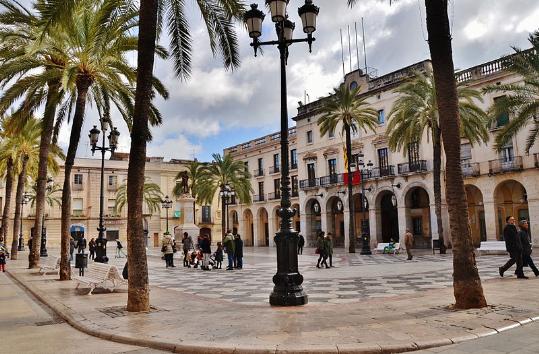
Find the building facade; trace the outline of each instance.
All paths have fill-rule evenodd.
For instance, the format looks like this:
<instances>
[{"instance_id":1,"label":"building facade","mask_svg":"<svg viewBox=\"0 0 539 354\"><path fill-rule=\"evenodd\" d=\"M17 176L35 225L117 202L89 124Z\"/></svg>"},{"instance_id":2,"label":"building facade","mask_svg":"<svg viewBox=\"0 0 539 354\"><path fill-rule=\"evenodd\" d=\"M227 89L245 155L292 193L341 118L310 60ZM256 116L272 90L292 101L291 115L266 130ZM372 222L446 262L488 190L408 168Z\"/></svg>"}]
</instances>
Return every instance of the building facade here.
<instances>
[{"instance_id":1,"label":"building facade","mask_svg":"<svg viewBox=\"0 0 539 354\"><path fill-rule=\"evenodd\" d=\"M72 171L72 198L71 229L72 233L83 232L88 240L98 236L101 161L99 159L77 158ZM127 204L118 214L115 210L116 196L119 186L127 181L128 159L128 154L116 153L112 159L105 161L104 184L104 224L106 228L106 239L111 240L121 240L125 242L127 238ZM160 157L149 157L146 162L145 175L148 181L159 185L164 198L167 194L173 202L172 206L168 211L169 232L174 234L175 229L180 225L182 218L179 201L171 194L177 182L176 177L179 172L186 171L189 161L183 160L175 160L165 161ZM195 205L195 222L202 232L220 238L221 232L221 213L217 205L217 197L212 205ZM167 210L162 208L151 213L144 202L143 207L143 220L148 246L158 246L162 235L166 230ZM58 247L60 243L61 210L59 206L45 205L45 225L47 232L47 245L51 247ZM23 238L27 241L35 222L35 207L29 203L23 206ZM55 185L62 187L64 176L62 167L59 174L53 177ZM5 195L5 187L2 183L0 190L1 200ZM8 244L12 239L13 226L9 227ZM61 190L53 195L61 201ZM10 223L13 224L13 212L10 212ZM14 210L14 189L11 210Z\"/></svg>"},{"instance_id":2,"label":"building facade","mask_svg":"<svg viewBox=\"0 0 539 354\"><path fill-rule=\"evenodd\" d=\"M378 126L375 131L360 131L352 136L353 164L360 165L357 157L363 155L363 166L373 166L364 172L365 203L361 203L361 186L359 182L359 172L354 172L353 193L356 235L360 235L361 226L370 233L372 248L379 242L400 241L407 228L414 234L414 248L430 248L440 240L434 208L433 177L432 171L433 145L426 132L421 141L404 152L389 150L386 132L389 114L398 96L394 89L418 72L427 72L432 70L430 61L424 61L374 79L358 70L347 74L343 84L352 88L361 87L360 94L378 113ZM539 241L539 208L539 145L534 146L527 156L524 151L528 129L522 129L514 139L499 152L494 149L494 138L499 130L512 117L508 114L498 117L490 128L490 142L473 145L462 139L462 165L469 208L472 235L476 246L482 241L500 239L507 215L529 219L534 243ZM293 190L292 203L299 213L294 220L295 229L304 235L309 245L314 245L316 232L320 230L333 233L336 247L348 247L350 237L348 233L349 213L345 173L344 148L345 140L340 127L322 137L317 123L325 97L309 104L299 104L295 127L291 129L291 174ZM273 236L278 229L279 219L276 213L279 205L279 169L275 168L279 151L279 134L277 133L228 148L224 151L245 162L253 173L252 184L255 191L252 204L239 204L230 208L230 216L248 243L260 246L272 245ZM456 73L457 82L479 90L487 86L520 82L522 78L506 70L504 66L505 59L501 58ZM444 192L445 178L444 165L442 160L442 218L445 241L449 242L449 221ZM478 105L486 111L501 94L486 93Z\"/></svg>"}]
</instances>

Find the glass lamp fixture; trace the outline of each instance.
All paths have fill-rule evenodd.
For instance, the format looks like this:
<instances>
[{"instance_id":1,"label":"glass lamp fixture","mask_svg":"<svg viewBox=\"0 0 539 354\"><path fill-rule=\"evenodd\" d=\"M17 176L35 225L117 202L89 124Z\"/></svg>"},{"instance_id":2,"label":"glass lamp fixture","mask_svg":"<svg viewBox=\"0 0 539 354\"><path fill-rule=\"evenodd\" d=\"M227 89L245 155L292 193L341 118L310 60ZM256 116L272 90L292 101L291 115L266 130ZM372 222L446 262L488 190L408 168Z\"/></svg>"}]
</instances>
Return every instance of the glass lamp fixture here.
<instances>
[{"instance_id":1,"label":"glass lamp fixture","mask_svg":"<svg viewBox=\"0 0 539 354\"><path fill-rule=\"evenodd\" d=\"M90 132L89 136L91 145L94 147L97 145L99 138L100 130L96 127L98 126L94 125Z\"/></svg>"},{"instance_id":2,"label":"glass lamp fixture","mask_svg":"<svg viewBox=\"0 0 539 354\"><path fill-rule=\"evenodd\" d=\"M118 141L120 134L116 127L114 127L108 137L109 141L109 145L112 151L114 151L116 148L118 144Z\"/></svg>"},{"instance_id":3,"label":"glass lamp fixture","mask_svg":"<svg viewBox=\"0 0 539 354\"><path fill-rule=\"evenodd\" d=\"M295 28L295 23L287 19L284 22L284 33L283 33L285 41L289 41L293 39L293 32Z\"/></svg>"},{"instance_id":4,"label":"glass lamp fixture","mask_svg":"<svg viewBox=\"0 0 539 354\"><path fill-rule=\"evenodd\" d=\"M251 9L244 14L244 21L247 27L250 38L257 38L261 36L262 32L262 23L265 17L265 15L262 11L258 9L258 4L251 4Z\"/></svg>"},{"instance_id":5,"label":"glass lamp fixture","mask_svg":"<svg viewBox=\"0 0 539 354\"><path fill-rule=\"evenodd\" d=\"M281 22L285 20L286 18L286 9L289 2L289 0L266 0L266 4L270 9L271 14L273 23L274 22Z\"/></svg>"},{"instance_id":6,"label":"glass lamp fixture","mask_svg":"<svg viewBox=\"0 0 539 354\"><path fill-rule=\"evenodd\" d=\"M298 13L302 21L304 33L310 34L316 31L316 20L319 13L319 7L315 6L312 0L305 0L305 4L298 9Z\"/></svg>"}]
</instances>

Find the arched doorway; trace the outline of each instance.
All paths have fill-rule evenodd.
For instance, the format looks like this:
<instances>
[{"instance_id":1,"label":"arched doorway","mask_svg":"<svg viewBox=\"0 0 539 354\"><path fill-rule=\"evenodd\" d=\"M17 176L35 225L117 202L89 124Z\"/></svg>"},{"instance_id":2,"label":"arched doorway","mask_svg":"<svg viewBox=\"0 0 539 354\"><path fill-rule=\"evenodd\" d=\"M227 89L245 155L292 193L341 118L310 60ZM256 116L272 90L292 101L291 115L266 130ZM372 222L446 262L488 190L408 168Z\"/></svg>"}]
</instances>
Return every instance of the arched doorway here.
<instances>
[{"instance_id":1,"label":"arched doorway","mask_svg":"<svg viewBox=\"0 0 539 354\"><path fill-rule=\"evenodd\" d=\"M377 241L387 243L392 240L398 242L399 238L398 215L396 203L394 204L396 201L394 193L386 190L381 192L377 197L376 206L377 204Z\"/></svg>"},{"instance_id":2,"label":"arched doorway","mask_svg":"<svg viewBox=\"0 0 539 354\"><path fill-rule=\"evenodd\" d=\"M269 221L268 214L265 208L263 208L263 207L259 209L258 214L258 246L269 246Z\"/></svg>"},{"instance_id":3,"label":"arched doorway","mask_svg":"<svg viewBox=\"0 0 539 354\"><path fill-rule=\"evenodd\" d=\"M424 249L432 247L432 235L430 223L430 202L428 193L423 187L413 187L405 194L405 206L406 224L414 236L414 248L422 248Z\"/></svg>"},{"instance_id":4,"label":"arched doorway","mask_svg":"<svg viewBox=\"0 0 539 354\"><path fill-rule=\"evenodd\" d=\"M472 185L465 185L468 206L469 216L471 231L473 242L475 247L479 246L481 241L487 241L487 236L485 218L485 214L483 202L483 196L480 190L476 186Z\"/></svg>"},{"instance_id":5,"label":"arched doorway","mask_svg":"<svg viewBox=\"0 0 539 354\"><path fill-rule=\"evenodd\" d=\"M243 214L244 229L245 235L243 235L245 246L253 246L254 244L254 230L253 215L250 209L246 209Z\"/></svg>"},{"instance_id":6,"label":"arched doorway","mask_svg":"<svg viewBox=\"0 0 539 354\"><path fill-rule=\"evenodd\" d=\"M526 190L522 184L513 180L508 180L499 184L495 189L494 196L497 219L497 240L503 240L503 229L505 225L505 221L506 217L512 215L518 220L525 219L529 220L529 214L527 196Z\"/></svg>"},{"instance_id":7,"label":"arched doorway","mask_svg":"<svg viewBox=\"0 0 539 354\"><path fill-rule=\"evenodd\" d=\"M354 211L354 222L356 237L359 238L363 233L370 234L369 209L369 203L367 197L361 198L362 194L358 193L353 195ZM360 244L357 240L355 244ZM361 201L363 200L363 204Z\"/></svg>"},{"instance_id":8,"label":"arched doorway","mask_svg":"<svg viewBox=\"0 0 539 354\"><path fill-rule=\"evenodd\" d=\"M310 199L306 204L305 215L306 213L306 228L304 236L306 240L306 246L316 246L316 237L317 233L321 230L321 208L319 202L315 199Z\"/></svg>"},{"instance_id":9,"label":"arched doorway","mask_svg":"<svg viewBox=\"0 0 539 354\"><path fill-rule=\"evenodd\" d=\"M293 226L296 232L300 233L301 232L300 219L300 208L299 204L296 204L292 205L292 207L296 212L293 218Z\"/></svg>"},{"instance_id":10,"label":"arched doorway","mask_svg":"<svg viewBox=\"0 0 539 354\"><path fill-rule=\"evenodd\" d=\"M327 229L327 233L332 233L333 241L334 246L339 247L344 247L344 240L345 238L344 233L345 229L344 220L344 206L343 202L339 197L333 196L327 201L326 212Z\"/></svg>"}]
</instances>

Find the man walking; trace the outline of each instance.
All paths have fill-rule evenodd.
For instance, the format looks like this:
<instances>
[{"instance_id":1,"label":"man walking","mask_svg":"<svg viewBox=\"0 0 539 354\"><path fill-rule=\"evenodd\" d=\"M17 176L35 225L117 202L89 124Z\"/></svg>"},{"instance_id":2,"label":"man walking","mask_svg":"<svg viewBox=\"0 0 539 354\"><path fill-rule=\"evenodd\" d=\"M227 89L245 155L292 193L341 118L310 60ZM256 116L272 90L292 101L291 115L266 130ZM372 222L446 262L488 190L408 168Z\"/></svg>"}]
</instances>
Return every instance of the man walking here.
<instances>
[{"instance_id":1,"label":"man walking","mask_svg":"<svg viewBox=\"0 0 539 354\"><path fill-rule=\"evenodd\" d=\"M226 234L224 239L223 240L223 245L224 245L228 260L228 266L225 270L233 270L234 255L235 251L235 246L234 237L230 231L231 230L227 230L227 234Z\"/></svg>"},{"instance_id":2,"label":"man walking","mask_svg":"<svg viewBox=\"0 0 539 354\"><path fill-rule=\"evenodd\" d=\"M406 249L407 254L408 256L407 260L412 260L413 256L412 252L413 242L413 235L410 230L411 229L406 229L406 232L404 237L404 241Z\"/></svg>"},{"instance_id":3,"label":"man walking","mask_svg":"<svg viewBox=\"0 0 539 354\"><path fill-rule=\"evenodd\" d=\"M506 219L506 226L504 227L503 234L506 246L506 249L510 256L510 260L506 264L499 268L499 273L502 278L505 272L512 266L516 263L516 269L515 273L519 279L528 279L523 273L523 269L522 250L523 252L522 244L517 229L515 225L515 218L512 216L508 216Z\"/></svg>"},{"instance_id":4,"label":"man walking","mask_svg":"<svg viewBox=\"0 0 539 354\"><path fill-rule=\"evenodd\" d=\"M522 243L523 253L522 252L523 260L523 266L529 266L534 273L537 278L539 275L539 271L535 265L531 257L532 249L531 238L529 234L529 226L527 220L524 219L519 222L519 226L520 230L518 234L520 239Z\"/></svg>"},{"instance_id":5,"label":"man walking","mask_svg":"<svg viewBox=\"0 0 539 354\"><path fill-rule=\"evenodd\" d=\"M242 269L243 265L243 242L240 235L236 233L234 236L235 254L234 252L235 260L235 267L238 269Z\"/></svg>"},{"instance_id":6,"label":"man walking","mask_svg":"<svg viewBox=\"0 0 539 354\"><path fill-rule=\"evenodd\" d=\"M298 246L298 255L301 255L302 253L305 242L304 236L300 234L299 233Z\"/></svg>"}]
</instances>

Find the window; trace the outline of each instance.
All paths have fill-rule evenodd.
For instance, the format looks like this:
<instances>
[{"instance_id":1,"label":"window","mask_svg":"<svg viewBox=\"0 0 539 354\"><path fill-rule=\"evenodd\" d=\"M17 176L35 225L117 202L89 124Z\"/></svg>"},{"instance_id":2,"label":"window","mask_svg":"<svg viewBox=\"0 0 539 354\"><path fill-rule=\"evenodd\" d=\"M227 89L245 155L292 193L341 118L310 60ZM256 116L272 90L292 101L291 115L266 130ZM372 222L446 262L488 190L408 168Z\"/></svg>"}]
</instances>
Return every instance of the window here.
<instances>
[{"instance_id":1,"label":"window","mask_svg":"<svg viewBox=\"0 0 539 354\"><path fill-rule=\"evenodd\" d=\"M418 142L414 142L408 145L408 157L410 168L417 166L419 162L419 146Z\"/></svg>"},{"instance_id":2,"label":"window","mask_svg":"<svg viewBox=\"0 0 539 354\"><path fill-rule=\"evenodd\" d=\"M358 88L358 83L356 81L352 81L350 84L350 90L354 90Z\"/></svg>"},{"instance_id":3,"label":"window","mask_svg":"<svg viewBox=\"0 0 539 354\"><path fill-rule=\"evenodd\" d=\"M296 175L291 177L291 186L292 196L298 196L298 176Z\"/></svg>"},{"instance_id":4,"label":"window","mask_svg":"<svg viewBox=\"0 0 539 354\"><path fill-rule=\"evenodd\" d=\"M508 112L503 112L497 116L496 121L496 127L501 127L509 123L509 116ZM494 98L494 105L499 105L501 101L506 99L506 96L502 96Z\"/></svg>"},{"instance_id":5,"label":"window","mask_svg":"<svg viewBox=\"0 0 539 354\"><path fill-rule=\"evenodd\" d=\"M116 214L115 209L116 200L114 199L108 199L107 202L108 215L110 216L114 216Z\"/></svg>"},{"instance_id":6,"label":"window","mask_svg":"<svg viewBox=\"0 0 539 354\"><path fill-rule=\"evenodd\" d=\"M463 143L465 144L461 144L461 160L464 162L469 162L469 159L470 161L472 157L472 153L471 151L472 147L470 143Z\"/></svg>"},{"instance_id":7,"label":"window","mask_svg":"<svg viewBox=\"0 0 539 354\"><path fill-rule=\"evenodd\" d=\"M296 149L292 149L290 152L290 154L291 160L290 158L291 164L291 169L297 169L298 165L297 156L297 151Z\"/></svg>"},{"instance_id":8,"label":"window","mask_svg":"<svg viewBox=\"0 0 539 354\"><path fill-rule=\"evenodd\" d=\"M245 171L249 171L249 165L248 161L244 161Z\"/></svg>"},{"instance_id":9,"label":"window","mask_svg":"<svg viewBox=\"0 0 539 354\"><path fill-rule=\"evenodd\" d=\"M307 164L308 180L310 181L314 181L316 177L315 168L315 164L313 163L309 163Z\"/></svg>"},{"instance_id":10,"label":"window","mask_svg":"<svg viewBox=\"0 0 539 354\"><path fill-rule=\"evenodd\" d=\"M280 155L278 154L274 154L273 157L274 172L279 172L280 168Z\"/></svg>"},{"instance_id":11,"label":"window","mask_svg":"<svg viewBox=\"0 0 539 354\"><path fill-rule=\"evenodd\" d=\"M383 176L389 175L389 168L388 153L388 149L386 148L381 148L383 149L378 149L378 159L380 171L380 175Z\"/></svg>"},{"instance_id":12,"label":"window","mask_svg":"<svg viewBox=\"0 0 539 354\"><path fill-rule=\"evenodd\" d=\"M274 179L274 190L275 198L280 198L280 179Z\"/></svg>"},{"instance_id":13,"label":"window","mask_svg":"<svg viewBox=\"0 0 539 354\"><path fill-rule=\"evenodd\" d=\"M77 185L81 185L82 187L83 181L83 175L81 174L74 174L74 184Z\"/></svg>"},{"instance_id":14,"label":"window","mask_svg":"<svg viewBox=\"0 0 539 354\"><path fill-rule=\"evenodd\" d=\"M510 142L503 146L501 151L500 152L500 158L505 162L512 162L514 159L514 151L512 141L510 141Z\"/></svg>"},{"instance_id":15,"label":"window","mask_svg":"<svg viewBox=\"0 0 539 354\"><path fill-rule=\"evenodd\" d=\"M308 130L310 131L307 131L307 142L308 144L313 143L313 134L312 130Z\"/></svg>"},{"instance_id":16,"label":"window","mask_svg":"<svg viewBox=\"0 0 539 354\"><path fill-rule=\"evenodd\" d=\"M331 139L335 137L335 129L333 128L331 128L328 133L328 137Z\"/></svg>"},{"instance_id":17,"label":"window","mask_svg":"<svg viewBox=\"0 0 539 354\"><path fill-rule=\"evenodd\" d=\"M211 206L207 205L206 206L202 206L202 222L205 223L211 223Z\"/></svg>"},{"instance_id":18,"label":"window","mask_svg":"<svg viewBox=\"0 0 539 354\"><path fill-rule=\"evenodd\" d=\"M258 174L256 175L261 176L263 175L263 160L262 158L258 158Z\"/></svg>"},{"instance_id":19,"label":"window","mask_svg":"<svg viewBox=\"0 0 539 354\"><path fill-rule=\"evenodd\" d=\"M382 110L378 110L378 123L382 125L383 124L385 123L385 113L383 109Z\"/></svg>"},{"instance_id":20,"label":"window","mask_svg":"<svg viewBox=\"0 0 539 354\"><path fill-rule=\"evenodd\" d=\"M73 198L72 201L72 215L75 216L82 216L83 214L83 199L81 198Z\"/></svg>"},{"instance_id":21,"label":"window","mask_svg":"<svg viewBox=\"0 0 539 354\"><path fill-rule=\"evenodd\" d=\"M258 191L259 197L261 201L265 199L263 199L264 197L264 182L259 182L258 185Z\"/></svg>"},{"instance_id":22,"label":"window","mask_svg":"<svg viewBox=\"0 0 539 354\"><path fill-rule=\"evenodd\" d=\"M108 178L108 190L115 190L117 186L117 176L115 175L109 175Z\"/></svg>"},{"instance_id":23,"label":"window","mask_svg":"<svg viewBox=\"0 0 539 354\"><path fill-rule=\"evenodd\" d=\"M328 172L330 176L333 176L337 174L337 162L335 158L331 159L328 159Z\"/></svg>"},{"instance_id":24,"label":"window","mask_svg":"<svg viewBox=\"0 0 539 354\"><path fill-rule=\"evenodd\" d=\"M350 127L351 134L352 138L356 138L359 137L359 130L356 123L354 121Z\"/></svg>"}]
</instances>

